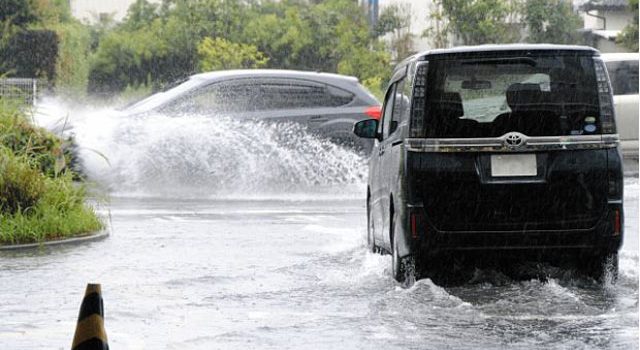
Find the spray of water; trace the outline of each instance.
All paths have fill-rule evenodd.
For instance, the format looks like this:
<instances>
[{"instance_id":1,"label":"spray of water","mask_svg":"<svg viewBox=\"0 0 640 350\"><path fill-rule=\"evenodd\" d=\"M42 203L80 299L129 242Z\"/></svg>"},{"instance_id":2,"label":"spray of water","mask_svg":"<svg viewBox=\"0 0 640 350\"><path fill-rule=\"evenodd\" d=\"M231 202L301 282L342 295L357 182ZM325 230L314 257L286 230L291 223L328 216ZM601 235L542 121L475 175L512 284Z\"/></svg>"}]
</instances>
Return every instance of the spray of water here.
<instances>
[{"instance_id":1,"label":"spray of water","mask_svg":"<svg viewBox=\"0 0 640 350\"><path fill-rule=\"evenodd\" d=\"M85 110L70 111L68 121L77 144L83 167L90 178L108 187L114 194L124 196L148 196L270 198L281 198L343 196L360 197L366 176L366 160L354 152L307 133L303 126L295 124L271 124L254 121L238 121L229 118L191 115L170 116L162 115L128 116L113 110ZM37 120L51 128L52 115L67 115L55 101L49 101L37 116Z\"/></svg>"}]
</instances>

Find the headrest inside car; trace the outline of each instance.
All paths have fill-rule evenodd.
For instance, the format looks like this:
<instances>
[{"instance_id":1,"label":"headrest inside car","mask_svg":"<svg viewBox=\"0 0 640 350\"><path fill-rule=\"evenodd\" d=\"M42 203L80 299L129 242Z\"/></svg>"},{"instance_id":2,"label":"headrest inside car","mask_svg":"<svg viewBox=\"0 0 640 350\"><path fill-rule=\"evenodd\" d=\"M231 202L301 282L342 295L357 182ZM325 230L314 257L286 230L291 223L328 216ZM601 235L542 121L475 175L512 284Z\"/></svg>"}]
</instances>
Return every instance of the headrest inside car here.
<instances>
[{"instance_id":1,"label":"headrest inside car","mask_svg":"<svg viewBox=\"0 0 640 350\"><path fill-rule=\"evenodd\" d=\"M430 99L432 102L432 108L440 114L446 115L449 117L453 117L458 118L464 115L464 111L461 96L458 92L445 92L441 91L434 94L434 96Z\"/></svg>"},{"instance_id":2,"label":"headrest inside car","mask_svg":"<svg viewBox=\"0 0 640 350\"><path fill-rule=\"evenodd\" d=\"M545 92L542 92L539 84L527 83L517 83L509 86L506 92L506 99L508 104L512 111L526 109L529 107L544 103L547 97Z\"/></svg>"}]
</instances>

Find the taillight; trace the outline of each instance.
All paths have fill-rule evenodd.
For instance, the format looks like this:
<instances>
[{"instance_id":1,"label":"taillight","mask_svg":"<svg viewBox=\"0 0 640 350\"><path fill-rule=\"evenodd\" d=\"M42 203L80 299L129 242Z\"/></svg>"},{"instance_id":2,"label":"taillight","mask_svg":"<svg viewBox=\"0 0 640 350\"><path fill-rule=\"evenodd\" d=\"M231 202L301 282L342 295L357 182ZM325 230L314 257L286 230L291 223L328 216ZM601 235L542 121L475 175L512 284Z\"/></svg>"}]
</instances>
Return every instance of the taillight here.
<instances>
[{"instance_id":1,"label":"taillight","mask_svg":"<svg viewBox=\"0 0 640 350\"><path fill-rule=\"evenodd\" d=\"M411 111L412 111L410 124L409 137L418 137L422 136L425 116L426 97L428 62L419 62L416 68L416 73L414 81L412 104Z\"/></svg>"},{"instance_id":2,"label":"taillight","mask_svg":"<svg viewBox=\"0 0 640 350\"><path fill-rule=\"evenodd\" d=\"M620 235L621 231L621 220L620 211L619 209L615 209L614 214L614 231L613 235L616 236Z\"/></svg>"},{"instance_id":3,"label":"taillight","mask_svg":"<svg viewBox=\"0 0 640 350\"><path fill-rule=\"evenodd\" d=\"M612 91L610 83L604 62L601 59L595 58L594 63L597 82L599 101L600 121L603 134L615 134L616 132Z\"/></svg>"},{"instance_id":4,"label":"taillight","mask_svg":"<svg viewBox=\"0 0 640 350\"><path fill-rule=\"evenodd\" d=\"M413 212L410 216L411 232L414 239L418 237L417 224L417 220L415 212L414 214Z\"/></svg>"},{"instance_id":5,"label":"taillight","mask_svg":"<svg viewBox=\"0 0 640 350\"><path fill-rule=\"evenodd\" d=\"M366 109L364 113L373 119L380 120L381 114L381 106L371 106Z\"/></svg>"},{"instance_id":6,"label":"taillight","mask_svg":"<svg viewBox=\"0 0 640 350\"><path fill-rule=\"evenodd\" d=\"M411 235L413 239L418 239L423 231L425 226L424 223L424 219L421 208L414 208L410 210L409 216Z\"/></svg>"}]
</instances>

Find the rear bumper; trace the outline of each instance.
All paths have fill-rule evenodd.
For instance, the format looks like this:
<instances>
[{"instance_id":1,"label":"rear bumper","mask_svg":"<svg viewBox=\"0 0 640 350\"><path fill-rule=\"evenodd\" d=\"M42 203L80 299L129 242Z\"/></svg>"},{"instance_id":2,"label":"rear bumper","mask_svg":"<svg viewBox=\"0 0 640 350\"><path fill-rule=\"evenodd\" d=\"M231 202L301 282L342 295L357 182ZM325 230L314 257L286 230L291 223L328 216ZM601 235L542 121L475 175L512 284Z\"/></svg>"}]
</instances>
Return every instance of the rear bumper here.
<instances>
[{"instance_id":1,"label":"rear bumper","mask_svg":"<svg viewBox=\"0 0 640 350\"><path fill-rule=\"evenodd\" d=\"M595 226L589 229L559 230L486 231L442 231L435 229L430 225L422 228L419 237L412 239L412 251L421 255L436 255L447 252L458 251L514 251L563 252L569 250L577 250L598 253L615 252L621 247L623 234L623 215L621 203L607 205L607 209ZM615 233L616 210L618 210L620 230L619 234Z\"/></svg>"}]
</instances>

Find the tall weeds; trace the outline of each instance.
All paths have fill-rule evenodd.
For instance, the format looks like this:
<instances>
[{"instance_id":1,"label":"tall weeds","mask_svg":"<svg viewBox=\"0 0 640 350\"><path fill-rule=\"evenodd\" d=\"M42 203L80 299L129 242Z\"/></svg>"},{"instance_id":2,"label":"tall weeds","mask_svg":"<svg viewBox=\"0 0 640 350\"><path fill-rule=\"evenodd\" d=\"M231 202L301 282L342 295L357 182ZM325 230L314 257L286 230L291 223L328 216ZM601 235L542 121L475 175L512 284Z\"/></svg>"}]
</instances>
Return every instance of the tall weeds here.
<instances>
[{"instance_id":1,"label":"tall weeds","mask_svg":"<svg viewBox=\"0 0 640 350\"><path fill-rule=\"evenodd\" d=\"M63 141L51 133L32 124L24 112L7 104L0 103L0 177L0 244L10 244L32 242L85 234L102 228L103 224L93 210L85 204L86 195L84 185L73 182L74 172L66 166L68 155L65 156Z\"/></svg>"}]
</instances>

